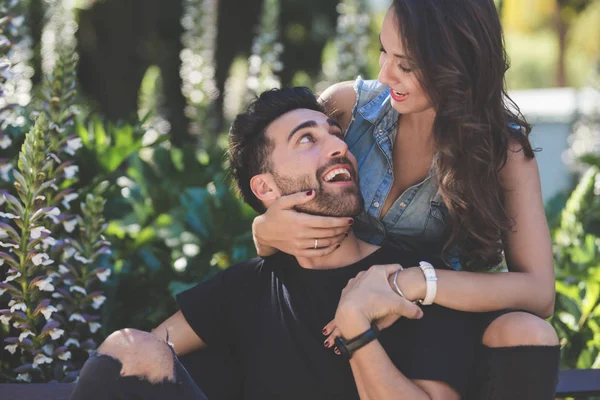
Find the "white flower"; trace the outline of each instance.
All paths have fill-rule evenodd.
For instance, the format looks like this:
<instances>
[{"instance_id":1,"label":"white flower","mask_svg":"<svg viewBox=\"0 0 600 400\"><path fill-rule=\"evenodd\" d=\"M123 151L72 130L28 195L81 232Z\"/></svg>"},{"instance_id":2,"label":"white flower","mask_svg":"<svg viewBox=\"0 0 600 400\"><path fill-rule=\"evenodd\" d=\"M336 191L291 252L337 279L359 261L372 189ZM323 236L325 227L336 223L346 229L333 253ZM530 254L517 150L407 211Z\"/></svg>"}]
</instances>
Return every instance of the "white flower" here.
<instances>
[{"instance_id":1,"label":"white flower","mask_svg":"<svg viewBox=\"0 0 600 400\"><path fill-rule=\"evenodd\" d=\"M5 346L5 349L9 351L11 354L15 354L16 350L18 346L18 344L14 343L16 344L13 344Z\"/></svg>"},{"instance_id":2,"label":"white flower","mask_svg":"<svg viewBox=\"0 0 600 400\"><path fill-rule=\"evenodd\" d=\"M46 213L45 217L51 219L54 224L58 224L60 222L57 216L60 215L60 210L58 207L54 207L54 208L47 212ZM58 188L55 189L58 190Z\"/></svg>"},{"instance_id":3,"label":"white flower","mask_svg":"<svg viewBox=\"0 0 600 400\"><path fill-rule=\"evenodd\" d=\"M34 286L37 286L40 291L47 291L51 292L54 291L54 287L51 282L52 282L52 278L48 277L46 279L40 280L35 282Z\"/></svg>"},{"instance_id":4,"label":"white flower","mask_svg":"<svg viewBox=\"0 0 600 400\"><path fill-rule=\"evenodd\" d=\"M6 149L11 146L12 142L9 136L7 135L3 135L1 136L0 137L0 148L5 149Z\"/></svg>"},{"instance_id":5,"label":"white flower","mask_svg":"<svg viewBox=\"0 0 600 400\"><path fill-rule=\"evenodd\" d=\"M75 177L77 172L79 171L79 167L75 165L71 165L64 168L64 174L66 179L71 179Z\"/></svg>"},{"instance_id":6,"label":"white flower","mask_svg":"<svg viewBox=\"0 0 600 400\"><path fill-rule=\"evenodd\" d=\"M91 333L96 333L97 331L101 326L101 324L96 322L91 322L88 324L90 329Z\"/></svg>"},{"instance_id":7,"label":"white flower","mask_svg":"<svg viewBox=\"0 0 600 400\"><path fill-rule=\"evenodd\" d=\"M106 297L102 295L97 295L99 296L95 296L92 298L93 302L92 307L95 309L99 309L105 301L106 299Z\"/></svg>"},{"instance_id":8,"label":"white flower","mask_svg":"<svg viewBox=\"0 0 600 400\"><path fill-rule=\"evenodd\" d=\"M34 357L33 364L35 366L40 365L45 363L49 364L52 363L53 359L47 356L43 353L39 353Z\"/></svg>"},{"instance_id":9,"label":"white flower","mask_svg":"<svg viewBox=\"0 0 600 400\"><path fill-rule=\"evenodd\" d=\"M70 345L74 345L76 347L80 347L80 343L77 339L71 338L68 338L64 344L64 346L69 347Z\"/></svg>"},{"instance_id":10,"label":"white flower","mask_svg":"<svg viewBox=\"0 0 600 400\"><path fill-rule=\"evenodd\" d=\"M6 278L3 282L3 283L7 283L16 279L20 277L22 273L18 272L16 274L12 275L8 275Z\"/></svg>"},{"instance_id":11,"label":"white flower","mask_svg":"<svg viewBox=\"0 0 600 400\"><path fill-rule=\"evenodd\" d=\"M8 237L9 236L6 230L1 228L0 229L0 239L3 239Z\"/></svg>"},{"instance_id":12,"label":"white flower","mask_svg":"<svg viewBox=\"0 0 600 400\"><path fill-rule=\"evenodd\" d=\"M26 312L27 310L25 303L19 302L14 302L14 300L9 303L11 313L12 313L19 310ZM12 307L11 304L11 303L13 303Z\"/></svg>"},{"instance_id":13,"label":"white flower","mask_svg":"<svg viewBox=\"0 0 600 400\"><path fill-rule=\"evenodd\" d=\"M41 265L49 265L54 263L54 261L50 259L48 254L44 253L38 253L32 257L32 261L36 266Z\"/></svg>"},{"instance_id":14,"label":"white flower","mask_svg":"<svg viewBox=\"0 0 600 400\"><path fill-rule=\"evenodd\" d=\"M67 221L62 221L62 223L65 229L68 233L71 233L74 229L77 224L77 219L75 218L72 219Z\"/></svg>"},{"instance_id":15,"label":"white flower","mask_svg":"<svg viewBox=\"0 0 600 400\"><path fill-rule=\"evenodd\" d=\"M57 356L59 357L58 358L65 361L71 359L71 353L70 351L66 351Z\"/></svg>"},{"instance_id":16,"label":"white flower","mask_svg":"<svg viewBox=\"0 0 600 400\"><path fill-rule=\"evenodd\" d=\"M78 194L76 193L71 193L69 194L68 194L63 198L62 203L65 208L65 209L70 210L70 202L78 198Z\"/></svg>"},{"instance_id":17,"label":"white flower","mask_svg":"<svg viewBox=\"0 0 600 400\"><path fill-rule=\"evenodd\" d=\"M6 213L0 212L0 217L12 219L19 219L20 217L11 213Z\"/></svg>"},{"instance_id":18,"label":"white flower","mask_svg":"<svg viewBox=\"0 0 600 400\"><path fill-rule=\"evenodd\" d=\"M76 249L73 247L68 247L64 249L63 255L65 260L67 260L71 258L76 252Z\"/></svg>"},{"instance_id":19,"label":"white flower","mask_svg":"<svg viewBox=\"0 0 600 400\"><path fill-rule=\"evenodd\" d=\"M65 274L70 273L70 270L65 266L61 264L60 266L59 264L59 271L61 274Z\"/></svg>"},{"instance_id":20,"label":"white flower","mask_svg":"<svg viewBox=\"0 0 600 400\"><path fill-rule=\"evenodd\" d=\"M53 312L57 312L58 311L54 306L50 305L41 310L41 312L48 321L50 319Z\"/></svg>"},{"instance_id":21,"label":"white flower","mask_svg":"<svg viewBox=\"0 0 600 400\"><path fill-rule=\"evenodd\" d=\"M97 273L97 275L98 279L102 282L105 282L107 279L111 274L111 270L107 268L102 272Z\"/></svg>"},{"instance_id":22,"label":"white flower","mask_svg":"<svg viewBox=\"0 0 600 400\"><path fill-rule=\"evenodd\" d=\"M20 248L19 247L18 245L9 243L0 242L0 246L2 247L6 247L7 248L12 247L16 249Z\"/></svg>"},{"instance_id":23,"label":"white flower","mask_svg":"<svg viewBox=\"0 0 600 400\"><path fill-rule=\"evenodd\" d=\"M61 298L65 297L61 294L62 293L56 292L52 294L52 297L55 298Z\"/></svg>"},{"instance_id":24,"label":"white flower","mask_svg":"<svg viewBox=\"0 0 600 400\"><path fill-rule=\"evenodd\" d=\"M58 242L53 237L49 236L48 236L42 240L43 245L44 243L44 248L48 248L53 246Z\"/></svg>"},{"instance_id":25,"label":"white flower","mask_svg":"<svg viewBox=\"0 0 600 400\"><path fill-rule=\"evenodd\" d=\"M32 239L37 239L41 237L42 233L46 233L50 234L51 232L43 226L39 226L32 229L30 234Z\"/></svg>"},{"instance_id":26,"label":"white flower","mask_svg":"<svg viewBox=\"0 0 600 400\"><path fill-rule=\"evenodd\" d=\"M78 253L73 257L78 261L79 261L84 264L89 264L93 261L82 256Z\"/></svg>"},{"instance_id":27,"label":"white flower","mask_svg":"<svg viewBox=\"0 0 600 400\"><path fill-rule=\"evenodd\" d=\"M18 374L16 378L17 381L30 382L31 380L31 375L28 373L20 373L22 374Z\"/></svg>"},{"instance_id":28,"label":"white flower","mask_svg":"<svg viewBox=\"0 0 600 400\"><path fill-rule=\"evenodd\" d=\"M19 336L19 341L22 342L26 337L30 336L34 336L33 332L32 332L29 330L24 330Z\"/></svg>"},{"instance_id":29,"label":"white flower","mask_svg":"<svg viewBox=\"0 0 600 400\"><path fill-rule=\"evenodd\" d=\"M64 330L60 329L54 329L49 331L49 334L53 340L57 340L59 338L64 334Z\"/></svg>"},{"instance_id":30,"label":"white flower","mask_svg":"<svg viewBox=\"0 0 600 400\"><path fill-rule=\"evenodd\" d=\"M6 291L6 289L4 288L0 288L0 296L2 296Z\"/></svg>"},{"instance_id":31,"label":"white flower","mask_svg":"<svg viewBox=\"0 0 600 400\"><path fill-rule=\"evenodd\" d=\"M4 181L9 181L10 179L9 172L13 169L13 165L10 163L5 163L7 164L0 165L0 175Z\"/></svg>"},{"instance_id":32,"label":"white flower","mask_svg":"<svg viewBox=\"0 0 600 400\"><path fill-rule=\"evenodd\" d=\"M0 322L1 322L6 325L9 325L11 316L5 315L0 315Z\"/></svg>"},{"instance_id":33,"label":"white flower","mask_svg":"<svg viewBox=\"0 0 600 400\"><path fill-rule=\"evenodd\" d=\"M18 321L15 321L13 324L14 327L18 329L21 329L23 325L27 324L26 323Z\"/></svg>"},{"instance_id":34,"label":"white flower","mask_svg":"<svg viewBox=\"0 0 600 400\"><path fill-rule=\"evenodd\" d=\"M77 313L73 313L69 318L69 321L73 321L75 320L79 321L83 323L87 322L86 321L81 314Z\"/></svg>"},{"instance_id":35,"label":"white flower","mask_svg":"<svg viewBox=\"0 0 600 400\"><path fill-rule=\"evenodd\" d=\"M83 287L79 286L75 285L77 286L71 286L69 290L71 291L69 292L73 292L75 291L79 292L85 296L87 295L87 292Z\"/></svg>"},{"instance_id":36,"label":"white flower","mask_svg":"<svg viewBox=\"0 0 600 400\"><path fill-rule=\"evenodd\" d=\"M81 138L75 138L67 141L67 145L64 150L67 154L71 155L75 155L75 152L83 146Z\"/></svg>"}]
</instances>

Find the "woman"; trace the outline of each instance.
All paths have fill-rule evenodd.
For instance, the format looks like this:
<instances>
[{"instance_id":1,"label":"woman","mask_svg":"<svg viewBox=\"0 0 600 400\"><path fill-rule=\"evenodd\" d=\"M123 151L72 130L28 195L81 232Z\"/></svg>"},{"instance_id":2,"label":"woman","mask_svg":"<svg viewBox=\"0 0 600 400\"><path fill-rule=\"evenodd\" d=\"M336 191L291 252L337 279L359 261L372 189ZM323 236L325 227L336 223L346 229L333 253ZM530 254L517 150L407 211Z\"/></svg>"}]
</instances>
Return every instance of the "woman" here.
<instances>
[{"instance_id":1,"label":"woman","mask_svg":"<svg viewBox=\"0 0 600 400\"><path fill-rule=\"evenodd\" d=\"M435 303L464 311L524 310L517 312L500 312L482 322L482 357L485 387L478 389L477 398L550 398L555 383L558 358L558 340L552 327L545 320L553 313L555 292L550 236L543 209L538 168L528 136L531 128L514 109L504 90L504 73L508 68L499 18L493 0L395 0L385 17L380 33L381 51L378 81L343 82L330 87L320 96L326 108L337 117L346 132L346 142L358 161L361 191L365 199L365 211L355 219L354 230L359 238L378 245L385 240L443 258L458 271L438 271L438 290ZM312 200L312 196L301 193L285 197L254 221L253 230L259 255L269 255L277 249L298 256L331 253L345 236L348 220L305 215L295 212L293 206ZM397 274L397 283L408 300L423 299L425 291L425 281L419 267L405 269ZM486 271L500 263L504 254L509 272L491 273ZM522 389L511 377L533 379Z\"/></svg>"}]
</instances>

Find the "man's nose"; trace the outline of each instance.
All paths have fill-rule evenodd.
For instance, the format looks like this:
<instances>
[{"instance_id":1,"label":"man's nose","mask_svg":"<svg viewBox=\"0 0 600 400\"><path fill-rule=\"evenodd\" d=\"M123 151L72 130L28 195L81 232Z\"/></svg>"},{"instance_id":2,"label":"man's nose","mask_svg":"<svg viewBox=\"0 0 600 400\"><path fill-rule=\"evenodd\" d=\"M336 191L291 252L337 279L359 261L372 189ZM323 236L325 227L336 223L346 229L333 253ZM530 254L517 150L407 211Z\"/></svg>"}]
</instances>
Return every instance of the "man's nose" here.
<instances>
[{"instance_id":1,"label":"man's nose","mask_svg":"<svg viewBox=\"0 0 600 400\"><path fill-rule=\"evenodd\" d=\"M346 155L348 151L348 147L345 141L344 142L341 138L335 137L332 138L332 143L328 153L328 157L331 158L337 158L346 156Z\"/></svg>"}]
</instances>

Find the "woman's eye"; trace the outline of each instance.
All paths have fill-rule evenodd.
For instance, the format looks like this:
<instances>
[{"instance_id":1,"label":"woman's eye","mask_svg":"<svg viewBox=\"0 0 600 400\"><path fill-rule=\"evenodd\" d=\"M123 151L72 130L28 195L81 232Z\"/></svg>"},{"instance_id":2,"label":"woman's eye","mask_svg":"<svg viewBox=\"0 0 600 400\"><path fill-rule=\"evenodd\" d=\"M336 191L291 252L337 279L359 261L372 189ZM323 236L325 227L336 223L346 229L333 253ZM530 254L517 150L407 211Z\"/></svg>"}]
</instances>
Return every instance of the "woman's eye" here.
<instances>
[{"instance_id":1,"label":"woman's eye","mask_svg":"<svg viewBox=\"0 0 600 400\"><path fill-rule=\"evenodd\" d=\"M403 65L398 65L398 68L403 71L403 72L408 73L412 72L412 69L401 66Z\"/></svg>"},{"instance_id":2,"label":"woman's eye","mask_svg":"<svg viewBox=\"0 0 600 400\"><path fill-rule=\"evenodd\" d=\"M299 143L307 143L314 142L314 140L311 134L305 134L300 138Z\"/></svg>"},{"instance_id":3,"label":"woman's eye","mask_svg":"<svg viewBox=\"0 0 600 400\"><path fill-rule=\"evenodd\" d=\"M383 53L386 53L385 49L381 46L380 47L379 51Z\"/></svg>"}]
</instances>

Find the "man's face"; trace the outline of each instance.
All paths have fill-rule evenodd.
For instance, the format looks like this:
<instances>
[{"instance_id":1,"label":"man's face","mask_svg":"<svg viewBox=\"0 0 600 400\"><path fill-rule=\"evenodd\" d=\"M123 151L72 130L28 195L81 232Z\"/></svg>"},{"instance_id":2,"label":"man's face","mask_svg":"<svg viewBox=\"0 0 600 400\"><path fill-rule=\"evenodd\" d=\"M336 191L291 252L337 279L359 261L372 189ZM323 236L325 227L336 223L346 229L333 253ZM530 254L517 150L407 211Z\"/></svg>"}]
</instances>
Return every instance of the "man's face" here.
<instances>
[{"instance_id":1,"label":"man's face","mask_svg":"<svg viewBox=\"0 0 600 400\"><path fill-rule=\"evenodd\" d=\"M297 207L298 211L325 216L355 216L362 210L364 203L358 184L358 177L355 157L348 151L340 126L336 121L317 111L306 109L297 109L284 114L269 125L266 130L267 138L274 144L270 157L272 168L272 176L281 196L302 191L316 190L316 196L312 201Z\"/></svg>"}]
</instances>

